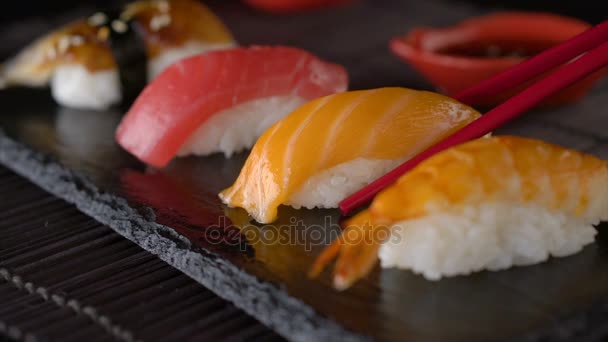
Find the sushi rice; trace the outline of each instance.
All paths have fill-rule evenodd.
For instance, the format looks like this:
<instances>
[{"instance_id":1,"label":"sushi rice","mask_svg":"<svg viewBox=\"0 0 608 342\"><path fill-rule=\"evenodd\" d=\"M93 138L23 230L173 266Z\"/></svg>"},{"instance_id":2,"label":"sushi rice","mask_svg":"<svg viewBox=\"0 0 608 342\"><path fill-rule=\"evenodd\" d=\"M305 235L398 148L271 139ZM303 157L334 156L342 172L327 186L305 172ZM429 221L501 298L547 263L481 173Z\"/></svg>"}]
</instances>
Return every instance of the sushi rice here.
<instances>
[{"instance_id":1,"label":"sushi rice","mask_svg":"<svg viewBox=\"0 0 608 342\"><path fill-rule=\"evenodd\" d=\"M51 80L51 89L53 98L61 105L74 108L85 109L103 110L121 102L122 98L122 90L119 73L116 69L111 69L92 72L85 67L79 64L63 64L56 67Z\"/></svg>"},{"instance_id":2,"label":"sushi rice","mask_svg":"<svg viewBox=\"0 0 608 342\"><path fill-rule=\"evenodd\" d=\"M342 200L399 165L404 159L390 160L357 158L322 171L310 177L285 203L297 209L304 207L308 209L319 208L336 208Z\"/></svg>"},{"instance_id":3,"label":"sushi rice","mask_svg":"<svg viewBox=\"0 0 608 342\"><path fill-rule=\"evenodd\" d=\"M597 232L593 226L600 220L587 220L560 212L551 211L541 206L501 202L466 207L448 212L437 212L419 219L400 222L392 226L392 237L381 246L379 253L380 264L384 268L393 267L410 270L423 276L429 280L438 280L444 277L464 275L483 270L497 271L516 266L530 265L546 261L550 256L563 257L577 253L586 245L592 243Z\"/></svg>"},{"instance_id":4,"label":"sushi rice","mask_svg":"<svg viewBox=\"0 0 608 342\"><path fill-rule=\"evenodd\" d=\"M222 111L218 112L198 128L188 139L177 152L177 156L185 156L190 154L199 155L207 155L219 152L224 153L226 157L230 157L234 154L248 148L253 145L258 137L270 126L307 101L299 96L273 96L249 101Z\"/></svg>"}]
</instances>

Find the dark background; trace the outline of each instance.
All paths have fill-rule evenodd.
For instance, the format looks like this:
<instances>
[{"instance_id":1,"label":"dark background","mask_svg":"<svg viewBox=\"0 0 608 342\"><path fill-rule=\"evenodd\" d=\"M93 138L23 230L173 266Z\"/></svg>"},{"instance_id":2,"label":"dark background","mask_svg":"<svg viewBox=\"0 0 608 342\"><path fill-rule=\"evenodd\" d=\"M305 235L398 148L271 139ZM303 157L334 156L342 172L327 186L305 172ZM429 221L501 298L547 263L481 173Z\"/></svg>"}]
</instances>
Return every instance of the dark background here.
<instances>
[{"instance_id":1,"label":"dark background","mask_svg":"<svg viewBox=\"0 0 608 342\"><path fill-rule=\"evenodd\" d=\"M493 0L445 0L448 1L454 1L474 3L481 6L499 9L518 9L550 11L566 15L575 16L593 23L597 23L608 18L608 1L602 0L509 0L505 1ZM95 7L104 8L110 4L126 1L114 0L53 0L31 1L8 1L4 0L0 12L0 19L4 22L16 20L23 17L32 16L47 15L53 12L61 12L77 5L87 4ZM384 2L405 1L425 1L423 0L356 0L359 1L371 1L379 3ZM214 0L209 2L228 1L237 1L235 0Z\"/></svg>"},{"instance_id":2,"label":"dark background","mask_svg":"<svg viewBox=\"0 0 608 342\"><path fill-rule=\"evenodd\" d=\"M3 0L0 9L0 60L6 59L37 37L48 31L48 27L57 27L76 18L92 14L97 11L123 7L121 5L134 0L63 0L13 1ZM522 10L552 12L578 18L596 24L608 18L608 0L461 0L439 0L448 3L458 3L473 4L484 11L515 10ZM354 0L352 1L370 2L379 7L393 5L400 2L405 3L412 3L426 0ZM214 8L227 2L236 2L242 0L200 0ZM404 21L404 29L410 25ZM336 26L333 30L340 31ZM403 19L407 20L407 14ZM255 10L251 9L253 15Z\"/></svg>"}]
</instances>

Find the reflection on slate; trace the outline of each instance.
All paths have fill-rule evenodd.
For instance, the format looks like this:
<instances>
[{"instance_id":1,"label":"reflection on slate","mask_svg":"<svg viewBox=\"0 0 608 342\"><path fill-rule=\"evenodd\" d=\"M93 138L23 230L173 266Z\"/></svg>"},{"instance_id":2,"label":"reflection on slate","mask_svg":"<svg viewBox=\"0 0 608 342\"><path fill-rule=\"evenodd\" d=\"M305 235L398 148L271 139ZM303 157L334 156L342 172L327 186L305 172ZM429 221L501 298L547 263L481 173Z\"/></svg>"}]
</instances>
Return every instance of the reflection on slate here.
<instances>
[{"instance_id":1,"label":"reflection on slate","mask_svg":"<svg viewBox=\"0 0 608 342\"><path fill-rule=\"evenodd\" d=\"M215 194L205 187L190 188L188 184L183 184L180 178L172 178L161 171L154 170L146 173L141 173L130 170L125 170L121 173L120 180L129 199L136 201L153 209L156 221L172 228L195 244L200 244L205 248L213 251L215 246L221 250L234 250L234 253L240 253L253 254L252 249L248 247L246 238L237 227L233 225L229 218L225 217L220 207L220 202Z\"/></svg>"},{"instance_id":2,"label":"reflection on slate","mask_svg":"<svg viewBox=\"0 0 608 342\"><path fill-rule=\"evenodd\" d=\"M148 169L113 143L113 131L124 109L95 113L58 109L45 90L13 89L0 92L0 100L3 105L0 124L6 135L0 135L0 162L31 178L45 188L78 203L80 208L150 250L286 336L294 339L372 336L384 340L441 341L481 341L547 332L558 318L576 314L608 295L608 258L605 233L601 231L598 241L577 255L563 259L554 259L540 265L431 282L409 272L378 269L350 290L342 293L332 290L327 274L315 281L306 278L308 268L324 244L339 233L337 210L299 210L280 208L280 221L270 226L254 226L243 224L240 213L223 207L215 195L235 179L246 156L242 153L227 161L223 156L178 159L164 170ZM450 24L481 11L468 5L436 0L422 1L359 1L351 6L297 16L269 16L244 8L236 2L214 2L216 9L242 43L273 43L297 45L348 67L354 88L394 85L422 88L429 87L415 72L389 54L386 45L389 38L403 33L413 26ZM518 134L537 137L567 146L593 151L606 142L592 132L600 127L571 127L563 124L563 115L553 118L551 109L540 115L533 113L502 129L501 133ZM584 102L558 110L578 115L602 115L600 108L608 106L605 82ZM582 331L592 335L594 326L583 326ZM15 141L25 144L30 149L22 149ZM90 184L73 175L84 175ZM54 161L70 169L64 172ZM588 106L591 99L598 105ZM339 26L341 30L327 30Z\"/></svg>"}]
</instances>

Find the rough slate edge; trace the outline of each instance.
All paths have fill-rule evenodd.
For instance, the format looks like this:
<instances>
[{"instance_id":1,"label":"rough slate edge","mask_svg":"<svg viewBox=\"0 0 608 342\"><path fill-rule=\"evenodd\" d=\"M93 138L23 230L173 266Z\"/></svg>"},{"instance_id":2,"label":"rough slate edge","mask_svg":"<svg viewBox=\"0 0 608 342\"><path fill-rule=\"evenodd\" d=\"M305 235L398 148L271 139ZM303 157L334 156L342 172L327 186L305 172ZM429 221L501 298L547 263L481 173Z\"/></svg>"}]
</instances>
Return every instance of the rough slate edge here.
<instances>
[{"instance_id":1,"label":"rough slate edge","mask_svg":"<svg viewBox=\"0 0 608 342\"><path fill-rule=\"evenodd\" d=\"M0 163L52 194L73 204L82 212L115 231L184 273L268 326L284 337L296 341L340 340L349 341L367 340L370 338L345 329L335 322L321 315L305 303L291 296L282 289L245 272L219 256L200 249L194 250L189 240L175 232L172 228L156 223L152 209L148 208L135 209L129 206L126 200L117 196L101 191L86 178L70 170L48 156L33 150L7 136L0 127Z\"/></svg>"}]
</instances>

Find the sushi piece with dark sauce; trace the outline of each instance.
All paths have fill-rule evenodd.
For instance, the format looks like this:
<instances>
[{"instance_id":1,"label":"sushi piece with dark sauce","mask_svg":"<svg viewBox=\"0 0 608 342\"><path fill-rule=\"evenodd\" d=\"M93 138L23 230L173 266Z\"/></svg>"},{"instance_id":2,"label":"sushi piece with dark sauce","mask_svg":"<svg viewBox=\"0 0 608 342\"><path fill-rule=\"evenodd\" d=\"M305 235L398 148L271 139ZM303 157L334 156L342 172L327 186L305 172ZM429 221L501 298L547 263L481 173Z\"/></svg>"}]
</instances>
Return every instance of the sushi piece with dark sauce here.
<instances>
[{"instance_id":1,"label":"sushi piece with dark sauce","mask_svg":"<svg viewBox=\"0 0 608 342\"><path fill-rule=\"evenodd\" d=\"M179 59L214 49L233 47L235 43L230 33L222 23L207 7L193 0L141 1L130 4L117 11L99 12L87 18L74 21L36 40L4 64L0 70L0 83L1 87L16 86L41 87L49 85L54 99L61 105L76 108L101 110L120 103L123 98L124 83L138 78L128 74L138 73L138 66L145 66L140 73L146 74L150 80L166 67Z\"/></svg>"}]
</instances>

